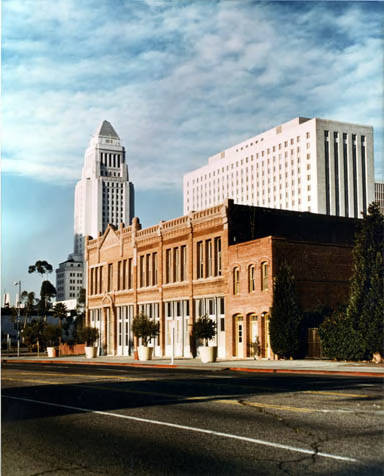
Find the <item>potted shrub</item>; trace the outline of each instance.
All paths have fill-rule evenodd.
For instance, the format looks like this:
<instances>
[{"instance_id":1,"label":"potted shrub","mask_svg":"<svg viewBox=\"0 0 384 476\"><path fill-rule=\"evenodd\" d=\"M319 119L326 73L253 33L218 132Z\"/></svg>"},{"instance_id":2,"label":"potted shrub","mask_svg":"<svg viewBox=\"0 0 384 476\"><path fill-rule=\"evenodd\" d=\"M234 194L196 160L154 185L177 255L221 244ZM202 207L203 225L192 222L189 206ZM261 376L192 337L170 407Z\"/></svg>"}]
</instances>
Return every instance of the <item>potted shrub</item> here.
<instances>
[{"instance_id":1,"label":"potted shrub","mask_svg":"<svg viewBox=\"0 0 384 476\"><path fill-rule=\"evenodd\" d=\"M212 362L216 361L217 355L217 346L209 346L209 342L216 334L216 325L206 314L197 320L193 325L193 334L196 339L203 340L203 345L199 347L199 351L201 360L204 363Z\"/></svg>"},{"instance_id":2,"label":"potted shrub","mask_svg":"<svg viewBox=\"0 0 384 476\"><path fill-rule=\"evenodd\" d=\"M81 341L85 343L85 352L86 358L92 358L96 357L97 346L94 345L97 341L99 337L99 333L98 329L90 326L85 326L78 331L78 336Z\"/></svg>"},{"instance_id":3,"label":"potted shrub","mask_svg":"<svg viewBox=\"0 0 384 476\"><path fill-rule=\"evenodd\" d=\"M141 345L138 346L138 352L139 360L151 360L152 356L153 348L148 346L150 340L158 336L159 334L159 324L152 320L146 315L141 313L133 319L132 324L132 331L134 335L139 339L141 338Z\"/></svg>"},{"instance_id":4,"label":"potted shrub","mask_svg":"<svg viewBox=\"0 0 384 476\"><path fill-rule=\"evenodd\" d=\"M57 351L56 347L58 346L60 337L61 337L61 331L58 326L52 325L46 325L42 333L44 339L47 345L47 349L48 357L52 357L52 358L57 356Z\"/></svg>"}]
</instances>

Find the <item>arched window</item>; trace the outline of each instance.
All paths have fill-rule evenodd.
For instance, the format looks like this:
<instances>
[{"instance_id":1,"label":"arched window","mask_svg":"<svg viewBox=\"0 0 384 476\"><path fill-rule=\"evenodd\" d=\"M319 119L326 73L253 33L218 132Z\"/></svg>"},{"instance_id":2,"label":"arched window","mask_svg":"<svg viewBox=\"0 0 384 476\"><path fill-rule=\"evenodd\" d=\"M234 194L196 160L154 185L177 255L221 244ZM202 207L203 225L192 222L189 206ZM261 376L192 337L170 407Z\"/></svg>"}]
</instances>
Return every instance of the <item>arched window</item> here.
<instances>
[{"instance_id":1,"label":"arched window","mask_svg":"<svg viewBox=\"0 0 384 476\"><path fill-rule=\"evenodd\" d=\"M238 267L237 267L233 269L233 294L239 294L240 288L240 271Z\"/></svg>"},{"instance_id":2,"label":"arched window","mask_svg":"<svg viewBox=\"0 0 384 476\"><path fill-rule=\"evenodd\" d=\"M269 270L269 266L267 262L263 262L262 264L261 262L261 290L268 290L268 280Z\"/></svg>"},{"instance_id":3,"label":"arched window","mask_svg":"<svg viewBox=\"0 0 384 476\"><path fill-rule=\"evenodd\" d=\"M254 265L250 265L248 269L248 288L249 292L251 292L255 291L255 267Z\"/></svg>"}]
</instances>

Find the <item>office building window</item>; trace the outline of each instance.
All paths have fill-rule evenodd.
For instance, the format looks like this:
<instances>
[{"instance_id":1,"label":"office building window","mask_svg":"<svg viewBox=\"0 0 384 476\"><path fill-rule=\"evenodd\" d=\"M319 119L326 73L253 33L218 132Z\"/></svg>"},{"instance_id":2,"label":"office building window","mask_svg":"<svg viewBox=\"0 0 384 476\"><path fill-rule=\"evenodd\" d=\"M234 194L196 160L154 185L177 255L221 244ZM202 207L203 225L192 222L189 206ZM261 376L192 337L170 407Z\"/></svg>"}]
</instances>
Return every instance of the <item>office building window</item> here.
<instances>
[{"instance_id":1,"label":"office building window","mask_svg":"<svg viewBox=\"0 0 384 476\"><path fill-rule=\"evenodd\" d=\"M354 211L354 217L358 218L358 212L357 191L357 152L356 135L352 133L352 157L353 179L353 189Z\"/></svg>"},{"instance_id":2,"label":"office building window","mask_svg":"<svg viewBox=\"0 0 384 476\"><path fill-rule=\"evenodd\" d=\"M366 186L366 151L365 136L361 136L361 152L362 174L362 188L363 208L363 212L366 213L367 211L367 207Z\"/></svg>"},{"instance_id":3,"label":"office building window","mask_svg":"<svg viewBox=\"0 0 384 476\"><path fill-rule=\"evenodd\" d=\"M338 138L338 132L334 132L334 172L335 194L335 211L336 215L339 215L339 167Z\"/></svg>"},{"instance_id":4,"label":"office building window","mask_svg":"<svg viewBox=\"0 0 384 476\"><path fill-rule=\"evenodd\" d=\"M325 161L325 181L326 203L326 214L329 215L330 213L330 190L329 169L329 131L325 130L324 133L324 139Z\"/></svg>"},{"instance_id":5,"label":"office building window","mask_svg":"<svg viewBox=\"0 0 384 476\"><path fill-rule=\"evenodd\" d=\"M344 192L345 212L345 216L349 218L349 203L348 182L348 162L347 141L347 133L343 133L343 154L344 176Z\"/></svg>"}]
</instances>

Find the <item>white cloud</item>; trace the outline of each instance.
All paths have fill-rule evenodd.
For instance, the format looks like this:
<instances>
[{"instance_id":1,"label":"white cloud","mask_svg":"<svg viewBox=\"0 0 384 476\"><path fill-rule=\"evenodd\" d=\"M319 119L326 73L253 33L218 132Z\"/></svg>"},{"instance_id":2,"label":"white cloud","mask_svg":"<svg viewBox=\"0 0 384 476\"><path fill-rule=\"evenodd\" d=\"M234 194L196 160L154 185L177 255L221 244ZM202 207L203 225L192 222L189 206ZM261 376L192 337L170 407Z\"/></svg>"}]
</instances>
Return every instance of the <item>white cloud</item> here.
<instances>
[{"instance_id":1,"label":"white cloud","mask_svg":"<svg viewBox=\"0 0 384 476\"><path fill-rule=\"evenodd\" d=\"M110 120L125 143L131 176L138 188L180 187L183 173L206 162L208 156L261 131L298 115L312 115L374 125L379 132L376 143L382 150L382 77L381 72L382 44L379 34L379 21L360 5L346 5L335 16L331 6L306 4L302 11L282 12L281 5L223 2L209 4L198 2L177 5L154 1L138 2L130 13L126 7L114 18L101 14L106 6L105 2L40 2L36 9L36 2L15 2L8 3L4 18L17 13L18 19L5 30L3 130L5 157L2 171L22 174L49 181L74 181L80 176L84 153L91 134L101 119ZM47 32L46 38L40 34L43 25ZM30 36L23 34L27 28Z\"/></svg>"}]
</instances>

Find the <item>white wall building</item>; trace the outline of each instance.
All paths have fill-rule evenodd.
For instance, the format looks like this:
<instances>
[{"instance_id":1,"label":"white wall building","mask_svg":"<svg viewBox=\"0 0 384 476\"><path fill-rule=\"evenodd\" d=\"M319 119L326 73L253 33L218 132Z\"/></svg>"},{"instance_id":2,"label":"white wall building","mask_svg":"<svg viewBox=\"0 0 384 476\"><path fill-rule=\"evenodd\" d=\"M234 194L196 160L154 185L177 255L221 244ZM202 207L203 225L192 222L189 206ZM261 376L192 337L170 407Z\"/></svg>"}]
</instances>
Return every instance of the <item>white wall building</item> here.
<instances>
[{"instance_id":1,"label":"white wall building","mask_svg":"<svg viewBox=\"0 0 384 476\"><path fill-rule=\"evenodd\" d=\"M119 137L112 126L108 121L103 121L92 138L85 153L82 176L75 189L74 230L75 235L74 250L74 255L82 258L84 253L84 237L89 235L96 239L99 233L103 233L109 223L117 226L121 223L129 225L134 215L134 190L133 185L129 180L128 169L125 158L125 148L121 145Z\"/></svg>"},{"instance_id":2,"label":"white wall building","mask_svg":"<svg viewBox=\"0 0 384 476\"><path fill-rule=\"evenodd\" d=\"M78 298L80 288L85 287L84 266L84 238L89 235L96 239L99 233L103 233L109 223L118 226L121 222L126 225L130 224L134 215L134 186L129 180L128 169L125 156L125 149L121 144L120 139L113 127L108 121L103 121L98 127L87 148L84 157L84 164L81 178L75 188L74 221L74 251L65 262L59 264L56 274L57 301Z\"/></svg>"},{"instance_id":3,"label":"white wall building","mask_svg":"<svg viewBox=\"0 0 384 476\"><path fill-rule=\"evenodd\" d=\"M70 299L78 299L80 291L84 286L83 279L84 264L82 260L75 260L70 256L67 261L60 263L59 266L56 270L56 289L57 293L56 297L56 301L64 301Z\"/></svg>"},{"instance_id":4,"label":"white wall building","mask_svg":"<svg viewBox=\"0 0 384 476\"><path fill-rule=\"evenodd\" d=\"M183 184L184 196L184 214L220 204L227 198L232 198L235 203L351 217L360 217L374 199L373 131L372 127L315 118L311 119L298 117L222 151L208 159L208 164L185 175Z\"/></svg>"},{"instance_id":5,"label":"white wall building","mask_svg":"<svg viewBox=\"0 0 384 476\"><path fill-rule=\"evenodd\" d=\"M384 215L384 182L377 182L374 184L375 188L375 201L378 202L381 213L383 213Z\"/></svg>"}]
</instances>

